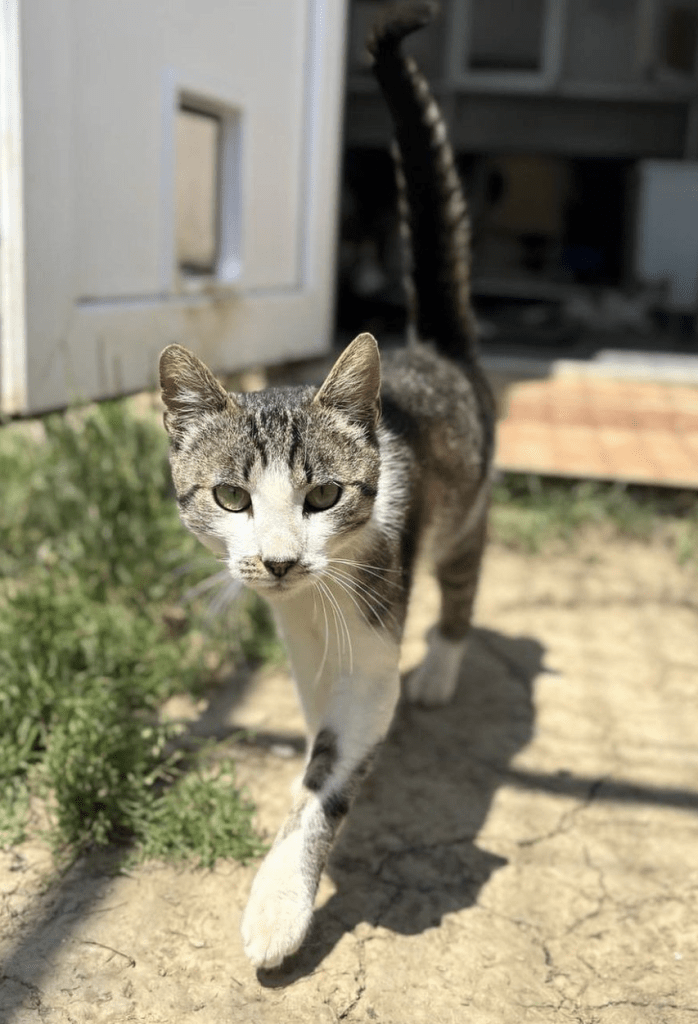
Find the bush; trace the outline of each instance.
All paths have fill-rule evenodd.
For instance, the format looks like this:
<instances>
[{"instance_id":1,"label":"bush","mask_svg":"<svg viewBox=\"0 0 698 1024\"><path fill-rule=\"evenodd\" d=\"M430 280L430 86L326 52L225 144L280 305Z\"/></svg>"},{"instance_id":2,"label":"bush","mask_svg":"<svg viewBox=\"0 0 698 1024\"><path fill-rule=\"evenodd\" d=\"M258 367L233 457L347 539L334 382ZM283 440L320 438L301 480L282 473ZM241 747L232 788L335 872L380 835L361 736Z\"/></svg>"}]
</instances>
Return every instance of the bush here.
<instances>
[{"instance_id":1,"label":"bush","mask_svg":"<svg viewBox=\"0 0 698 1024\"><path fill-rule=\"evenodd\" d=\"M109 402L82 414L53 415L44 421L45 440L37 442L10 426L0 431L0 470L5 498L0 506L0 639L0 792L3 796L0 836L6 843L20 839L32 792L47 795L55 824L56 844L74 851L127 836L138 841L145 851L157 848L151 833L161 835L169 817L181 820L181 807L162 782L172 780L173 764L165 755L172 730L158 719L159 706L173 693L210 684L210 673L205 672L196 613L190 610L176 636L167 624L167 606L211 569L211 562L179 523L170 487L164 434L158 424L131 414L126 402ZM201 827L180 828L176 844L157 846L158 854L196 855L207 863L214 848L217 854L256 850L248 809L232 789L229 775L220 782L229 811L226 838L214 845ZM255 604L242 605L233 636L214 631L217 658L274 651L274 639ZM191 784L181 779L182 792L207 807L217 798L217 776L196 791L197 774ZM200 825L208 811L197 810Z\"/></svg>"}]
</instances>

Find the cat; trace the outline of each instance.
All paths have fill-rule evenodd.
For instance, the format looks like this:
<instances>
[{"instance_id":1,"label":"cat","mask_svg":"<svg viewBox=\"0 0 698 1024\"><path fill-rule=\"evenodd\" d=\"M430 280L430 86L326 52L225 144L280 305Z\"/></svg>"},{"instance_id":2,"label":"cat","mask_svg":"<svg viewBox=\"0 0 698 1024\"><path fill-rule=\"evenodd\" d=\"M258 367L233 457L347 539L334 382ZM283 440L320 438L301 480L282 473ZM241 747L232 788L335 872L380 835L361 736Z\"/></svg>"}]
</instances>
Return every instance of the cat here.
<instances>
[{"instance_id":1,"label":"cat","mask_svg":"<svg viewBox=\"0 0 698 1024\"><path fill-rule=\"evenodd\" d=\"M287 818L256 875L240 927L245 951L255 968L274 968L301 946L310 926L318 883L334 839L388 729L400 694L398 655L417 554L431 555L441 590L441 610L424 663L406 681L406 699L426 705L441 705L453 696L466 643L486 529L493 444L494 404L476 356L475 323L469 300L469 229L466 206L441 114L416 64L401 53L401 38L432 20L436 4L408 2L383 11L367 44L395 124L400 209L411 256L408 285L412 327L409 345L381 357L374 337L361 333L340 355L322 385L230 395L196 356L178 344L161 353L160 374L173 479L182 523L225 561L231 574L269 600L289 657L308 731L306 763Z\"/></svg>"}]
</instances>

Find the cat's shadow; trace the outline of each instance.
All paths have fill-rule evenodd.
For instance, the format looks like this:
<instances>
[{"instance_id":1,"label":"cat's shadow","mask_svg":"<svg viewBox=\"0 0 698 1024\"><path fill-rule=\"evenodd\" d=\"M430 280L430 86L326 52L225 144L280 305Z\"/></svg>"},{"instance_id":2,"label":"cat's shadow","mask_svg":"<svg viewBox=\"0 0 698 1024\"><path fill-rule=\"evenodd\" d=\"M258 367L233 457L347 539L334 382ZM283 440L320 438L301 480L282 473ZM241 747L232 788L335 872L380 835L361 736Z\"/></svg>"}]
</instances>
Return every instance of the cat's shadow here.
<instances>
[{"instance_id":1,"label":"cat's shadow","mask_svg":"<svg viewBox=\"0 0 698 1024\"><path fill-rule=\"evenodd\" d=\"M473 631L455 700L445 708L426 710L402 704L375 769L358 798L327 867L337 890L316 912L313 928L301 950L275 971L258 971L259 982L268 987L282 987L315 970L342 937L363 921L403 934L416 934L439 924L444 914L474 905L481 888L505 860L477 846L476 838L513 756L531 739L533 728L532 683L543 668L543 647L531 637L513 638L483 628Z\"/></svg>"}]
</instances>

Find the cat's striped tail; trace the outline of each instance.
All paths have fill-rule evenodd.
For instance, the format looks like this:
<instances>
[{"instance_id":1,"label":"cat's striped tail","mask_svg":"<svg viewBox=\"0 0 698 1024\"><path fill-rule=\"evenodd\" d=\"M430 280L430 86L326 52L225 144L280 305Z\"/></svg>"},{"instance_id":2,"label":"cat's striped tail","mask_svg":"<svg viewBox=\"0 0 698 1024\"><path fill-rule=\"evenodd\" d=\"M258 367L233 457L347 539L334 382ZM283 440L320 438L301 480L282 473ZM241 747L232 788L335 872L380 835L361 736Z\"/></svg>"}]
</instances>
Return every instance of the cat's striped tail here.
<instances>
[{"instance_id":1,"label":"cat's striped tail","mask_svg":"<svg viewBox=\"0 0 698 1024\"><path fill-rule=\"evenodd\" d=\"M433 341L439 351L457 361L471 363L476 357L476 324L470 301L470 225L467 206L441 112L428 84L413 59L402 54L400 44L404 37L429 23L438 10L438 4L429 0L410 0L384 7L367 40L367 48L374 58L374 71L392 115L397 144L394 148L401 222L405 244L407 297L411 324L420 339Z\"/></svg>"}]
</instances>

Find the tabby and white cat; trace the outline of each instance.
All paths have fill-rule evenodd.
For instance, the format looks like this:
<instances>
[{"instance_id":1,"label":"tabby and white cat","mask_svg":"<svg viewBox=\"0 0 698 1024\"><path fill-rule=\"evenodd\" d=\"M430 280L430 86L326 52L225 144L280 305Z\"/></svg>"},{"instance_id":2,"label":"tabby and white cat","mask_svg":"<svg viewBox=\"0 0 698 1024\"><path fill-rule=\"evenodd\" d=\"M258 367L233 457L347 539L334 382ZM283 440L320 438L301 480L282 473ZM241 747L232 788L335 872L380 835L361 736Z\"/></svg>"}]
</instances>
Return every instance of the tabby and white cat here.
<instances>
[{"instance_id":1,"label":"tabby and white cat","mask_svg":"<svg viewBox=\"0 0 698 1024\"><path fill-rule=\"evenodd\" d=\"M376 73L395 121L401 210L411 252L409 293L414 337L408 347L381 358L373 336L362 333L343 352L319 390L311 386L229 395L197 357L176 344L163 350L160 366L171 466L181 517L186 527L225 560L232 576L262 594L271 604L288 651L308 731L308 754L290 813L254 880L241 926L245 951L255 967L272 968L300 947L309 927L320 876L337 832L391 722L400 692L398 657L416 555L432 556L442 595L441 614L425 662L406 682L407 699L429 705L442 704L453 696L469 626L484 539L493 437L493 402L476 359L474 321L469 300L469 230L466 208L443 121L428 86L412 60L401 55L400 39L432 18L435 4L411 2L387 9L369 40Z\"/></svg>"}]
</instances>

